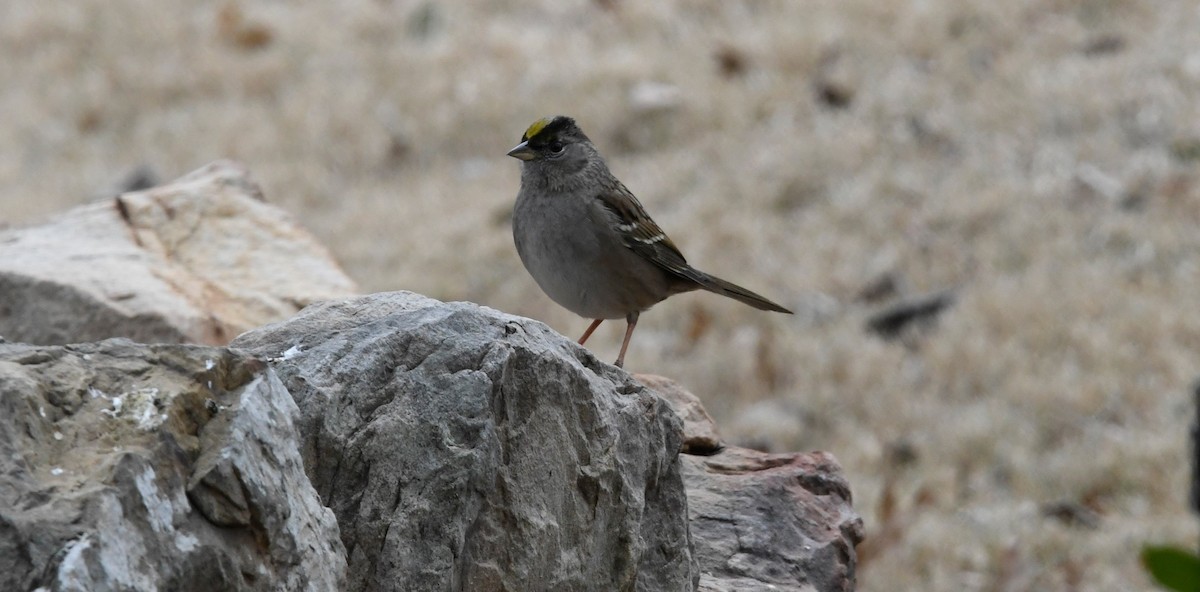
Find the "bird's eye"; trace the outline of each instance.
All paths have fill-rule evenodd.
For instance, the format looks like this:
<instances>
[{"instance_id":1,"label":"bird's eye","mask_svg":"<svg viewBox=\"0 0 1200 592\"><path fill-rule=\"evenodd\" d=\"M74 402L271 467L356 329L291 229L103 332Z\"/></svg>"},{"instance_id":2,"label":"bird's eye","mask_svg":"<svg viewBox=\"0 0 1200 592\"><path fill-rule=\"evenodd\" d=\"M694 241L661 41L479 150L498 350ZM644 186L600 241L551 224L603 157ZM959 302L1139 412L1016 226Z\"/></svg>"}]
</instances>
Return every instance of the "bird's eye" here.
<instances>
[{"instance_id":1,"label":"bird's eye","mask_svg":"<svg viewBox=\"0 0 1200 592\"><path fill-rule=\"evenodd\" d=\"M554 155L558 155L562 154L565 148L564 144L557 141L553 141L547 145L547 150L548 148L550 154Z\"/></svg>"}]
</instances>

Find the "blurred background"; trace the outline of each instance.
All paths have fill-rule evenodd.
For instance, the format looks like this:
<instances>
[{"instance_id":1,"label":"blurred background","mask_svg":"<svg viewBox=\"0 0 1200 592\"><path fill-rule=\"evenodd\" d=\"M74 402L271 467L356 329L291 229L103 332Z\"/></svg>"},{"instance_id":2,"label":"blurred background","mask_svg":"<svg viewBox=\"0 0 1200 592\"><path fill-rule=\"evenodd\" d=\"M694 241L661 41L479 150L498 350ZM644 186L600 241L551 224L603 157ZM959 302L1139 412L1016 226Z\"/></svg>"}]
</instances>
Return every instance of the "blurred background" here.
<instances>
[{"instance_id":1,"label":"blurred background","mask_svg":"<svg viewBox=\"0 0 1200 592\"><path fill-rule=\"evenodd\" d=\"M574 340L588 324L548 301L525 272L512 245L509 223L519 164L504 155L532 120L555 113L573 115L608 157L610 165L697 267L745 285L797 311L793 317L767 314L706 293L677 296L643 315L627 359L628 370L673 376L701 397L731 442L769 450L829 450L843 463L867 529L858 581L862 590L1150 590L1136 553L1144 542L1192 544L1199 530L1187 511L1189 390L1200 373L1200 4L1184 0L663 1L595 0L484 3L366 0L318 3L152 0L7 1L0 10L0 224L23 225L144 181L167 181L220 157L243 161L262 184L268 200L288 210L324 242L365 291L410 290L446 300L467 300L544 321ZM588 344L603 361L615 358L624 323L604 324Z\"/></svg>"}]
</instances>

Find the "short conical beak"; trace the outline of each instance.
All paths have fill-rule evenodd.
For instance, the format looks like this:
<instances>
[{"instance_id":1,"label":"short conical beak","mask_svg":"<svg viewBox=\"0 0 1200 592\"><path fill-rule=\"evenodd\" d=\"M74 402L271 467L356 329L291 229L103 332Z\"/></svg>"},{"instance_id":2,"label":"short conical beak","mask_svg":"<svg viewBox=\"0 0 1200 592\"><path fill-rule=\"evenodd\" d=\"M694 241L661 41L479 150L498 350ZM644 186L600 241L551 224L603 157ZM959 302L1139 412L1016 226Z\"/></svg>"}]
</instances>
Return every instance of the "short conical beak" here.
<instances>
[{"instance_id":1,"label":"short conical beak","mask_svg":"<svg viewBox=\"0 0 1200 592\"><path fill-rule=\"evenodd\" d=\"M537 154L528 146L528 142L526 141L520 143L508 152L507 155L523 161L528 161L533 159Z\"/></svg>"}]
</instances>

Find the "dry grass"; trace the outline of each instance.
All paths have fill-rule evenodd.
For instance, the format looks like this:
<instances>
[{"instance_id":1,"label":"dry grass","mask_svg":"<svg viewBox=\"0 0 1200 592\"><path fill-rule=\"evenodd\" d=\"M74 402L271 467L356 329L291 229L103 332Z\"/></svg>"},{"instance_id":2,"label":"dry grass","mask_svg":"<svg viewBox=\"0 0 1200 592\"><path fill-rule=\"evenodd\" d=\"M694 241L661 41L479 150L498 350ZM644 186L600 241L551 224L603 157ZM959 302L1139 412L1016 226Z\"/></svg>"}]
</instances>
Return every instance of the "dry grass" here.
<instances>
[{"instance_id":1,"label":"dry grass","mask_svg":"<svg viewBox=\"0 0 1200 592\"><path fill-rule=\"evenodd\" d=\"M631 369L677 376L703 397L731 437L777 447L833 450L846 467L871 540L860 575L863 590L1148 590L1134 553L1143 541L1195 542L1198 528L1185 509L1189 384L1200 372L1200 10L1187 1L1150 0L697 2L502 2L477 4L364 0L314 5L85 0L66 4L19 0L0 3L0 171L4 221L25 222L95 197L135 164L148 163L169 178L222 156L247 162L273 201L291 210L324 239L367 290L409 289L443 299L472 301L545 320L573 338L587 324L550 304L523 271L512 247L506 219L517 187L517 164L503 155L533 118L562 111L574 115L611 158L609 162L696 264L796 307L795 318L764 314L708 295L682 295L644 316L629 356ZM887 343L863 331L864 320L877 308L854 297L883 274L895 274L908 294L957 286L961 298L932 330ZM635 86L660 81L681 90L679 107L647 114L629 99ZM1063 501L1095 514L1094 528L1045 516L1042 507ZM613 323L591 342L605 360L615 355L621 323Z\"/></svg>"}]
</instances>

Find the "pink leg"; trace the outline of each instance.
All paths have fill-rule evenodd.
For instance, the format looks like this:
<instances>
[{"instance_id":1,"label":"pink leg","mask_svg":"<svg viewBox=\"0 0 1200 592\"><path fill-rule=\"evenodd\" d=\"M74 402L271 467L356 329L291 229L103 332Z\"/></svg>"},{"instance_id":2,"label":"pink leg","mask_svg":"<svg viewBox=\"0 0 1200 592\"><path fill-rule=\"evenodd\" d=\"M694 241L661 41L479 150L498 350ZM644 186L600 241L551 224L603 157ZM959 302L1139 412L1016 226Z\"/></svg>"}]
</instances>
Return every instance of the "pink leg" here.
<instances>
[{"instance_id":1,"label":"pink leg","mask_svg":"<svg viewBox=\"0 0 1200 592\"><path fill-rule=\"evenodd\" d=\"M600 324L602 323L603 319L596 319L588 328L583 335L578 341L578 344L583 345L585 342Z\"/></svg>"},{"instance_id":2,"label":"pink leg","mask_svg":"<svg viewBox=\"0 0 1200 592\"><path fill-rule=\"evenodd\" d=\"M615 363L616 367L623 367L624 357L632 336L633 331L636 326L639 315L637 312L628 314L627 319L627 327L619 355Z\"/></svg>"}]
</instances>

